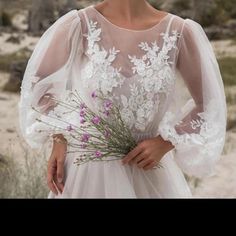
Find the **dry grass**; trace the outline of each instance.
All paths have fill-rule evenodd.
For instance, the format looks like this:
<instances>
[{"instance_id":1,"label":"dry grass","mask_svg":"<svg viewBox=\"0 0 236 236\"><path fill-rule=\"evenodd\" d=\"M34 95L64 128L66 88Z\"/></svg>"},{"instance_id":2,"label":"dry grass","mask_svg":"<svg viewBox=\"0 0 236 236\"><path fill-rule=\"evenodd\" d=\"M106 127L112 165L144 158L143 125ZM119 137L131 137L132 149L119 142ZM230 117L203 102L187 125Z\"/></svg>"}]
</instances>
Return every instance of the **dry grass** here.
<instances>
[{"instance_id":1,"label":"dry grass","mask_svg":"<svg viewBox=\"0 0 236 236\"><path fill-rule=\"evenodd\" d=\"M0 184L1 188L0 189L0 198L46 198L48 194L48 189L46 185L46 160L45 155L34 154L34 155L30 154L24 146L21 147L24 149L24 154L23 158L16 160L17 157L12 155L10 152L8 156L0 156Z\"/></svg>"},{"instance_id":2,"label":"dry grass","mask_svg":"<svg viewBox=\"0 0 236 236\"><path fill-rule=\"evenodd\" d=\"M224 83L225 87L226 86L236 85L236 57L226 57L218 59L218 61L220 68Z\"/></svg>"},{"instance_id":3,"label":"dry grass","mask_svg":"<svg viewBox=\"0 0 236 236\"><path fill-rule=\"evenodd\" d=\"M27 48L24 48L16 52L9 54L1 55L0 58L0 71L8 72L10 70L10 66L12 62L17 61L27 60L29 57L30 52L29 51Z\"/></svg>"}]
</instances>

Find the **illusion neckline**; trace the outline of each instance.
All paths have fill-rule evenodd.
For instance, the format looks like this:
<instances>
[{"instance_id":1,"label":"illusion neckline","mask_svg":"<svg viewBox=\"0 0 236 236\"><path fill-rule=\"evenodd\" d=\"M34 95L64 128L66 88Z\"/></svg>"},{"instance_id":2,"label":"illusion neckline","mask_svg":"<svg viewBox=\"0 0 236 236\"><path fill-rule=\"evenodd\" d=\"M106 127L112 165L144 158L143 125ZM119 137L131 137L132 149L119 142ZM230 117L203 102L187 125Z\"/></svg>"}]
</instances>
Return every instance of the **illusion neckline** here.
<instances>
[{"instance_id":1,"label":"illusion neckline","mask_svg":"<svg viewBox=\"0 0 236 236\"><path fill-rule=\"evenodd\" d=\"M140 30L135 30L122 27L117 25L113 23L109 20L100 12L95 8L95 5L90 5L90 9L91 8L102 18L107 22L112 25L112 26L121 30L123 30L131 32L145 32L150 31L156 28L172 14L168 12L167 13L159 22L152 26L146 29Z\"/></svg>"}]
</instances>

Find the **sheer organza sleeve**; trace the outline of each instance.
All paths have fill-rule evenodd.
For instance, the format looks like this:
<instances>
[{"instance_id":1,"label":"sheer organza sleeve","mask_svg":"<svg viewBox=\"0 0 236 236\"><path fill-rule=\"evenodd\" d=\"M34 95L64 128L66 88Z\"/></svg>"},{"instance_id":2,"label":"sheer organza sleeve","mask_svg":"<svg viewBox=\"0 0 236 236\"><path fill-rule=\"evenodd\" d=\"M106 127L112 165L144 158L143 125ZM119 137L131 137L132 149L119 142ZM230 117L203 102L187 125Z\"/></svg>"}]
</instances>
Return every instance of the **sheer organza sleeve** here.
<instances>
[{"instance_id":1,"label":"sheer organza sleeve","mask_svg":"<svg viewBox=\"0 0 236 236\"><path fill-rule=\"evenodd\" d=\"M83 53L82 45L81 22L77 10L72 10L57 20L43 35L38 42L28 62L21 86L21 98L19 104L20 125L23 136L30 146L34 148L39 148L46 142L51 134L57 133L56 126L62 126L63 124L55 120L51 121L55 126L55 127L45 124L50 121L50 116L56 105L56 99L61 100L65 99L66 91L69 90L73 83L72 78L73 69L79 61L79 56ZM61 129L59 133L63 133Z\"/></svg>"},{"instance_id":2,"label":"sheer organza sleeve","mask_svg":"<svg viewBox=\"0 0 236 236\"><path fill-rule=\"evenodd\" d=\"M170 105L159 125L159 133L164 139L170 141L175 146L174 153L175 159L180 168L187 174L191 176L201 177L210 175L214 173L214 166L220 157L224 145L226 129L226 103L224 89L221 75L217 61L211 45L203 29L200 24L190 19L185 19L179 44L176 62L176 72L177 78L183 81L182 85L176 87L173 92ZM184 86L189 93L189 97L184 91Z\"/></svg>"}]
</instances>

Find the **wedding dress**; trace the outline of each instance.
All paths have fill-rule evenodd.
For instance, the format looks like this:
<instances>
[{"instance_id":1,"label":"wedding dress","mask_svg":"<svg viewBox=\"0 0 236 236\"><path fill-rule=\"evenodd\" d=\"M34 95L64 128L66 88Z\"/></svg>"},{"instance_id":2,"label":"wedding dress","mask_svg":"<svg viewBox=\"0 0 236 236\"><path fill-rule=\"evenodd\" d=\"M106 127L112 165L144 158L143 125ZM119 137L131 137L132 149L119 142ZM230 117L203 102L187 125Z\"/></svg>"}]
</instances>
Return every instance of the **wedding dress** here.
<instances>
[{"instance_id":1,"label":"wedding dress","mask_svg":"<svg viewBox=\"0 0 236 236\"><path fill-rule=\"evenodd\" d=\"M40 148L44 144L50 141L50 135L56 133L55 126L63 126L64 124L51 119L49 115L64 112L52 104L50 97L66 100L69 91L77 90L88 106L95 110L98 105L92 100L90 95L92 91L99 91L121 106L121 112L123 120L130 129L134 138L138 141L161 135L165 140L169 140L176 147L171 151L165 154L161 161L163 167L146 171L134 165L121 165L121 160L105 161L92 161L79 166L73 163L77 156L76 152L67 154L65 165L65 187L63 192L57 196L50 192L48 198L179 198L192 197L190 189L185 179L183 172L190 176L201 177L214 174L214 166L219 159L224 145L226 126L226 105L223 84L219 68L209 40L200 24L190 19L184 19L169 12L159 23L148 29L142 30L133 30L120 27L114 24L102 15L94 6L90 5L84 9L72 10L57 20L43 35L36 46L28 63L23 80L21 90L21 99L19 104L20 118L20 123L23 136L32 148ZM79 125L78 117L64 113L63 119ZM40 122L38 118L45 121L54 123L55 127L48 126L44 123ZM41 112L35 111L35 107ZM65 127L65 136L67 131Z\"/></svg>"}]
</instances>

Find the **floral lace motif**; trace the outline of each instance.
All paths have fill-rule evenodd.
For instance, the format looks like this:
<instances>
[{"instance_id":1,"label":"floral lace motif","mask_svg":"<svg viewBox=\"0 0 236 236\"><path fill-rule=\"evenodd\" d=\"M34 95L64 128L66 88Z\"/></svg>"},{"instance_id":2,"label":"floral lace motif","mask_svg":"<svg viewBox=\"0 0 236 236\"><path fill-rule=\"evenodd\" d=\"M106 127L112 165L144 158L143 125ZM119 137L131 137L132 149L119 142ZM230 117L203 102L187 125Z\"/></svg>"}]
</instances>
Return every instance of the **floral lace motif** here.
<instances>
[{"instance_id":1,"label":"floral lace motif","mask_svg":"<svg viewBox=\"0 0 236 236\"><path fill-rule=\"evenodd\" d=\"M89 23L89 30L88 34L83 34L86 36L88 43L88 48L86 52L90 60L89 60L84 68L82 78L84 86L89 87L89 84L92 82L94 89L98 90L105 95L108 95L122 104L121 111L121 116L129 127L130 128L134 127L139 130L144 131L146 127L154 118L155 113L157 112L160 101L159 96L161 93L167 96L173 87L175 77L171 67L172 61L170 61L169 51L175 48L177 40L180 35L177 31L172 31L172 36L167 33L162 33L163 40L163 44L162 48L158 47L156 40L149 45L147 42L142 42L138 45L145 53L140 59L135 56L127 55L133 65L132 69L134 75L141 86L137 86L135 82L129 84L130 96L128 97L123 94L115 97L112 92L115 87L121 87L126 78L120 73L122 68L114 68L112 64L120 50L115 49L114 47L107 51L97 43L101 38L102 29L97 27L97 22L90 20Z\"/></svg>"},{"instance_id":2,"label":"floral lace motif","mask_svg":"<svg viewBox=\"0 0 236 236\"><path fill-rule=\"evenodd\" d=\"M136 73L139 75L137 79L141 85L139 90L135 85L130 84L131 94L129 99L125 98L122 94L122 103L124 107L121 112L122 112L123 116L128 123L131 128L134 125L138 130L144 131L149 122L151 122L154 118L154 114L158 111L158 107L160 102L159 95L162 93L166 95L170 92L173 87L174 83L174 75L172 70L170 66L174 62L169 61L170 55L169 57L168 53L171 49L176 48L176 42L179 35L178 35L177 31L173 31L173 36L170 36L166 33L162 33L163 38L164 42L162 49L157 46L157 42L155 41L150 44L153 46L149 46L147 42L141 42L138 46L146 53L140 58L133 56L128 55L129 59L134 65L132 68L134 74ZM136 119L129 119L135 117L136 113Z\"/></svg>"},{"instance_id":3,"label":"floral lace motif","mask_svg":"<svg viewBox=\"0 0 236 236\"><path fill-rule=\"evenodd\" d=\"M163 139L168 140L175 146L176 150L187 147L190 148L193 146L199 145L203 147L198 150L203 154L212 156L214 155L214 151L218 149L217 147L224 142L223 138L224 127L218 122L218 116L217 112L215 108L217 104L213 99L208 105L205 110L206 111L197 114L199 118L194 120L190 121L189 126L191 127L190 130L199 128L199 132L195 133L190 131L183 134L178 134L175 128L182 122L178 122L175 126L174 121L175 117L172 112L166 112L164 117L159 125L159 131L163 138Z\"/></svg>"},{"instance_id":4,"label":"floral lace motif","mask_svg":"<svg viewBox=\"0 0 236 236\"><path fill-rule=\"evenodd\" d=\"M116 55L119 51L114 48L114 47L107 51L102 47L100 47L96 42L100 40L101 28L96 29L97 22L90 21L90 29L89 34L85 35L88 41L88 46L87 53L90 59L90 60L85 67L83 71L83 83L87 88L92 79L94 88L101 91L105 95L112 92L113 87L121 86L125 78L121 76L120 72L121 68L115 68L110 65L116 59Z\"/></svg>"},{"instance_id":5,"label":"floral lace motif","mask_svg":"<svg viewBox=\"0 0 236 236\"><path fill-rule=\"evenodd\" d=\"M173 30L172 33L173 35L171 36L167 33L160 33L163 37L164 43L161 49L157 46L157 41L152 42L150 47L147 42L141 42L138 46L147 53L143 55L142 58L136 58L136 56L132 56L128 55L129 58L134 65L133 69L133 73L140 75L139 79L140 83L144 84L146 92L154 91L156 93L161 93L159 92L167 93L170 91L174 82L174 75L170 66L173 62L169 61L170 57L168 54L169 51L176 48L176 42L178 37L180 36L177 31Z\"/></svg>"}]
</instances>

